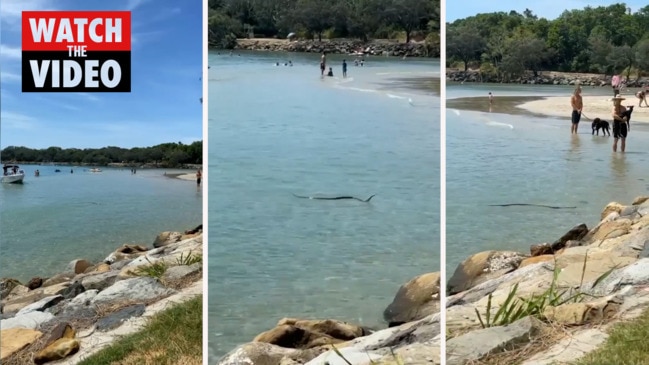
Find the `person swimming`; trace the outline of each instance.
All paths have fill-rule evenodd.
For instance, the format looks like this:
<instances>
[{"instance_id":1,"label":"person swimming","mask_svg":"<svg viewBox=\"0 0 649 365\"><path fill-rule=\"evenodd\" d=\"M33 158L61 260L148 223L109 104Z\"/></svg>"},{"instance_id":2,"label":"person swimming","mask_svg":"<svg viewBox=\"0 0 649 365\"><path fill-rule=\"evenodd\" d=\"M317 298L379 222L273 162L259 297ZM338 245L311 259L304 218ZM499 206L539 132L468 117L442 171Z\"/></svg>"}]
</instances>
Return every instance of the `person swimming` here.
<instances>
[{"instance_id":1,"label":"person swimming","mask_svg":"<svg viewBox=\"0 0 649 365\"><path fill-rule=\"evenodd\" d=\"M329 67L329 70L327 74L328 77L332 77L334 76L333 71L331 67Z\"/></svg>"}]
</instances>

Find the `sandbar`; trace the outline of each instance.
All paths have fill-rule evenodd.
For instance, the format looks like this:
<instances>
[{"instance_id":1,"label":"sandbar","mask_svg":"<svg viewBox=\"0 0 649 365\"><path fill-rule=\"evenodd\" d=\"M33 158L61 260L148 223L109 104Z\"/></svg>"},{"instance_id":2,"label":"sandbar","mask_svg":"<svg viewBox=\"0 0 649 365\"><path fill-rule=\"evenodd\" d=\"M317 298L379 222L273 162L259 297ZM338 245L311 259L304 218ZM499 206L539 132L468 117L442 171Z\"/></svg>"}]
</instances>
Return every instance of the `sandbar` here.
<instances>
[{"instance_id":1,"label":"sandbar","mask_svg":"<svg viewBox=\"0 0 649 365\"><path fill-rule=\"evenodd\" d=\"M523 109L532 113L555 117L562 117L569 118L572 111L569 97L545 97L537 100L527 101L516 107ZM611 115L613 102L611 100L611 96L583 96L583 102L582 119L586 119L591 120L595 118L599 118L610 121L613 119ZM622 101L622 105L627 106L635 106L631 119L631 123L649 123L649 106L637 107L638 99L633 96L625 96L626 100Z\"/></svg>"},{"instance_id":2,"label":"sandbar","mask_svg":"<svg viewBox=\"0 0 649 365\"><path fill-rule=\"evenodd\" d=\"M193 181L197 179L196 174L197 173L194 172L190 173L166 173L165 176L170 178L174 178L184 180Z\"/></svg>"},{"instance_id":3,"label":"sandbar","mask_svg":"<svg viewBox=\"0 0 649 365\"><path fill-rule=\"evenodd\" d=\"M570 120L571 113L570 96L553 96L549 97L527 96L500 96L494 99L494 104L490 107L487 100L483 95L479 97L468 97L448 99L446 107L452 109L518 115L527 115L541 117L563 118ZM597 118L612 121L611 112L613 103L610 96L598 95L600 96L583 96L584 107L581 121L587 122ZM634 111L630 123L649 123L649 107L637 107L638 99L633 96L623 95L627 99L622 102L625 106L635 105Z\"/></svg>"}]
</instances>

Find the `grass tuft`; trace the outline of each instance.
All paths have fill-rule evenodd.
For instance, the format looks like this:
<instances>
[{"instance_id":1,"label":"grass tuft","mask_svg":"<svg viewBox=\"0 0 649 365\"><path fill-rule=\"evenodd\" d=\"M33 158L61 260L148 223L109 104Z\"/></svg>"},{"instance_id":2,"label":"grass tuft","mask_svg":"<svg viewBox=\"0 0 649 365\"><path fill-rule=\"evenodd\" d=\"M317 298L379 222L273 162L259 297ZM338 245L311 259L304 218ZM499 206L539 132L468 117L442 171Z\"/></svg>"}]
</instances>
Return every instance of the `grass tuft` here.
<instances>
[{"instance_id":1,"label":"grass tuft","mask_svg":"<svg viewBox=\"0 0 649 365\"><path fill-rule=\"evenodd\" d=\"M476 307L475 311L482 328L507 325L525 317L530 316L541 317L545 309L549 306L555 307L564 304L581 302L586 297L594 297L583 292L579 289L567 288L569 289L560 289L558 285L558 280L560 272L555 257L553 273L553 277L549 288L540 294L534 294L528 298L517 297L518 287L518 282L512 287L506 299L492 317L492 293L488 297L486 311L484 320ZM614 271L619 266L615 265L596 279L590 289L593 289ZM586 251L583 263L579 288L582 288L588 261L588 251Z\"/></svg>"},{"instance_id":2,"label":"grass tuft","mask_svg":"<svg viewBox=\"0 0 649 365\"><path fill-rule=\"evenodd\" d=\"M114 343L109 347L80 362L79 365L95 365L140 364L144 365L151 364L169 365L173 364L202 365L202 294L184 303L178 304L153 316L150 321L141 331L124 337Z\"/></svg>"}]
</instances>

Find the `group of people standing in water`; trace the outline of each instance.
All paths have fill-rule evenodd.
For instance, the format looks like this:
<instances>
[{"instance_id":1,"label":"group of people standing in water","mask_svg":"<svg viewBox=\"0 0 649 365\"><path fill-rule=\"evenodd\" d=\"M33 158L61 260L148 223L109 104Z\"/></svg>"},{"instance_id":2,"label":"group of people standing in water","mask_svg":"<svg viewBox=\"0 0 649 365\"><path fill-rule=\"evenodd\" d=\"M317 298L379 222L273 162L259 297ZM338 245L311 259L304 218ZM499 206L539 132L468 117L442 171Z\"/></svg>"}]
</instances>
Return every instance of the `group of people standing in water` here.
<instances>
[{"instance_id":1,"label":"group of people standing in water","mask_svg":"<svg viewBox=\"0 0 649 365\"><path fill-rule=\"evenodd\" d=\"M326 63L326 52L321 53L320 64L321 77L325 77ZM342 64L342 70L343 78L347 78L347 64L346 59L343 59ZM326 76L330 77L334 76L332 67L329 67L328 71ZM356 66L363 66L364 64L364 59L361 59L359 64L359 60L354 61Z\"/></svg>"},{"instance_id":2,"label":"group of people standing in water","mask_svg":"<svg viewBox=\"0 0 649 365\"><path fill-rule=\"evenodd\" d=\"M612 125L614 141L612 147L613 152L617 152L618 142L619 140L621 152L625 152L627 134L630 130L630 113L633 107L631 105L630 110L621 104L622 100L627 100L616 91L614 97L612 98L613 104L611 115L613 120L613 125ZM572 124L571 129L571 134L577 134L578 125L582 116L583 106L583 101L581 93L581 87L577 85L571 97L572 114L571 117ZM593 122L605 122L596 118Z\"/></svg>"}]
</instances>

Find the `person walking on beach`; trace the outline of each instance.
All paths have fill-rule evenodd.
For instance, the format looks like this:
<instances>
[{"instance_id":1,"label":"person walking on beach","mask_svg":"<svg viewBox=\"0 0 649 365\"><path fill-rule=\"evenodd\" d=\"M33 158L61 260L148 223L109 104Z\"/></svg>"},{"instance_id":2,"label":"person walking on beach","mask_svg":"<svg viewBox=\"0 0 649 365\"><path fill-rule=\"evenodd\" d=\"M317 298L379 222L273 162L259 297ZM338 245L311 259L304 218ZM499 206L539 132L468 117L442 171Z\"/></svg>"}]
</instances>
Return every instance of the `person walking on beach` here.
<instances>
[{"instance_id":1,"label":"person walking on beach","mask_svg":"<svg viewBox=\"0 0 649 365\"><path fill-rule=\"evenodd\" d=\"M201 184L202 173L200 168L198 169L197 170L196 174L197 182L197 186L200 186Z\"/></svg>"},{"instance_id":2,"label":"person walking on beach","mask_svg":"<svg viewBox=\"0 0 649 365\"><path fill-rule=\"evenodd\" d=\"M628 118L626 115L622 116L627 109L622 104L621 106L621 101L626 99L618 95L612 99L614 104L612 114L613 120L613 132L614 140L612 148L613 152L617 152L617 148L618 140L621 140L621 152L625 152L625 142L629 128L628 123Z\"/></svg>"},{"instance_id":3,"label":"person walking on beach","mask_svg":"<svg viewBox=\"0 0 649 365\"><path fill-rule=\"evenodd\" d=\"M615 97L620 94L621 80L621 79L619 75L614 75L612 78L611 83L612 89L613 87L614 97Z\"/></svg>"},{"instance_id":4,"label":"person walking on beach","mask_svg":"<svg viewBox=\"0 0 649 365\"><path fill-rule=\"evenodd\" d=\"M493 95L490 91L488 94L489 101L489 105L492 106L493 104Z\"/></svg>"},{"instance_id":5,"label":"person walking on beach","mask_svg":"<svg viewBox=\"0 0 649 365\"><path fill-rule=\"evenodd\" d=\"M636 93L636 96L639 100L639 107L642 107L642 103L644 100L645 106L649 106L649 104L647 104L647 99L646 101L647 95L647 91L645 90L641 90Z\"/></svg>"},{"instance_id":6,"label":"person walking on beach","mask_svg":"<svg viewBox=\"0 0 649 365\"><path fill-rule=\"evenodd\" d=\"M342 64L342 68L343 78L346 78L347 74L347 65L346 60L343 60Z\"/></svg>"},{"instance_id":7,"label":"person walking on beach","mask_svg":"<svg viewBox=\"0 0 649 365\"><path fill-rule=\"evenodd\" d=\"M577 134L578 126L581 117L583 106L583 102L581 94L581 88L578 86L575 90L571 98L572 114L571 118L572 120L571 130L571 134Z\"/></svg>"},{"instance_id":8,"label":"person walking on beach","mask_svg":"<svg viewBox=\"0 0 649 365\"><path fill-rule=\"evenodd\" d=\"M324 73L326 68L326 54L324 51L321 56L320 64L321 76L322 77L324 77Z\"/></svg>"}]
</instances>

